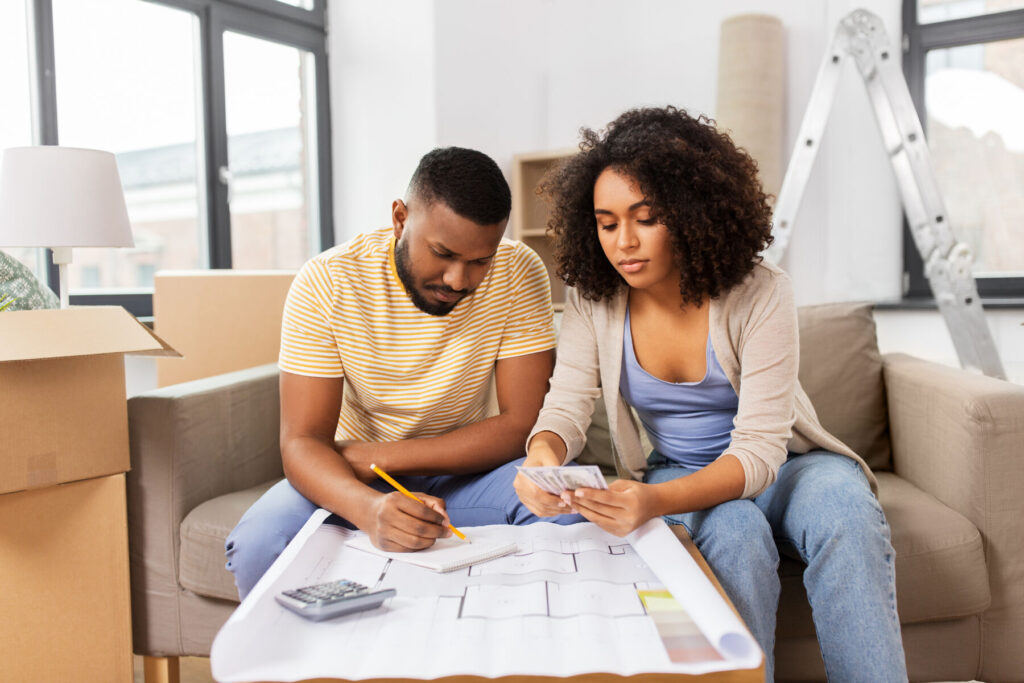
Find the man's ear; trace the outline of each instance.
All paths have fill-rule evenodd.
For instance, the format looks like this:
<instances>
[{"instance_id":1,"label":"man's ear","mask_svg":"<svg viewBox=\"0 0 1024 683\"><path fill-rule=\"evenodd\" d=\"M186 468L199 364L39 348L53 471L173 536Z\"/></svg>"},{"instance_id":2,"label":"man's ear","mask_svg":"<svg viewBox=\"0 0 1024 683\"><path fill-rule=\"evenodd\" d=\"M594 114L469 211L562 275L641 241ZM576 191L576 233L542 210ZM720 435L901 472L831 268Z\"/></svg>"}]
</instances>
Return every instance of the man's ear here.
<instances>
[{"instance_id":1,"label":"man's ear","mask_svg":"<svg viewBox=\"0 0 1024 683\"><path fill-rule=\"evenodd\" d=\"M408 217L408 209L402 199L395 199L392 205L392 215L393 233L396 240L400 239L405 226L405 223Z\"/></svg>"}]
</instances>

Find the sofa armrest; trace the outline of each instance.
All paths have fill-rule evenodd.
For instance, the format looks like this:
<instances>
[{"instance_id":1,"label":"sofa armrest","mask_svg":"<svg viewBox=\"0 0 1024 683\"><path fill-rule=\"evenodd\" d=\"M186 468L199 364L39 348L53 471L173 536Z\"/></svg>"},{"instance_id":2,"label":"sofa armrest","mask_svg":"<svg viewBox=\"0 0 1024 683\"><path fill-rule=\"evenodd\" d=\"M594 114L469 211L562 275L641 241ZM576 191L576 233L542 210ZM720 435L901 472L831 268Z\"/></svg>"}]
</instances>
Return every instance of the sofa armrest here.
<instances>
[{"instance_id":1,"label":"sofa armrest","mask_svg":"<svg viewBox=\"0 0 1024 683\"><path fill-rule=\"evenodd\" d=\"M280 404L276 363L165 387L130 398L128 402L129 437L132 468L127 477L128 510L135 645L146 647L150 620L177 620L178 575L181 521L197 505L221 495L248 488L283 475L279 444Z\"/></svg>"},{"instance_id":2,"label":"sofa armrest","mask_svg":"<svg viewBox=\"0 0 1024 683\"><path fill-rule=\"evenodd\" d=\"M1024 386L995 379L901 354L886 354L883 360L894 468L897 474L965 516L985 534L996 521L996 517L1013 509L1024 515L1024 397Z\"/></svg>"},{"instance_id":3,"label":"sofa armrest","mask_svg":"<svg viewBox=\"0 0 1024 683\"><path fill-rule=\"evenodd\" d=\"M1024 669L1024 656L1019 644L1024 641L1024 536L1021 532L1021 521L1024 517L1024 386L921 360L902 354L890 354L883 358L894 466L895 473L968 518L981 531L992 599L990 608L982 615L982 667L977 677L982 680L1016 680Z\"/></svg>"}]
</instances>

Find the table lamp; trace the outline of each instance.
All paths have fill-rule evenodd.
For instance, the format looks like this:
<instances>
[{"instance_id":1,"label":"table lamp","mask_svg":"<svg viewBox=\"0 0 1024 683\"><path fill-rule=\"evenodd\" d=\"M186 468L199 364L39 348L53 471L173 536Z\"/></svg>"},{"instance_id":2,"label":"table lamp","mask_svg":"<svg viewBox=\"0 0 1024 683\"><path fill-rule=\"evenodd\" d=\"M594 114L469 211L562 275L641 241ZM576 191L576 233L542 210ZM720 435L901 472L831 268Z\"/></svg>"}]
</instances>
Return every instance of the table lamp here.
<instances>
[{"instance_id":1,"label":"table lamp","mask_svg":"<svg viewBox=\"0 0 1024 683\"><path fill-rule=\"evenodd\" d=\"M4 151L0 165L0 247L47 247L53 249L53 262L58 265L61 308L68 308L67 265L72 261L72 247L129 247L134 245L122 187L114 155L104 151L54 146L13 147Z\"/></svg>"}]
</instances>

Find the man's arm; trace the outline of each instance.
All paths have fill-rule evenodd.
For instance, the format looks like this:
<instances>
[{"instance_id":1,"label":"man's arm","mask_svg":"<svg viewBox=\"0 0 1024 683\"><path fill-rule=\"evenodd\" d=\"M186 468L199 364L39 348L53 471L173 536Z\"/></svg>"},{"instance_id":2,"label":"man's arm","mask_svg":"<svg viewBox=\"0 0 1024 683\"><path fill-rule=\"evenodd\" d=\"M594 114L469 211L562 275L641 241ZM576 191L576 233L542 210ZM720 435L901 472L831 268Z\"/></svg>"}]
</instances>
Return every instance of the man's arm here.
<instances>
[{"instance_id":1,"label":"man's arm","mask_svg":"<svg viewBox=\"0 0 1024 683\"><path fill-rule=\"evenodd\" d=\"M351 466L334 450L334 438L343 395L343 379L302 376L282 371L280 375L281 415L281 447L284 470L289 482L310 501L341 516L369 534L374 544L383 549L392 551L415 550L432 545L435 539L449 534L443 500L421 493L417 495L428 504L426 506L397 492L382 494L361 483L355 476Z\"/></svg>"},{"instance_id":2,"label":"man's arm","mask_svg":"<svg viewBox=\"0 0 1024 683\"><path fill-rule=\"evenodd\" d=\"M355 442L340 442L335 445L359 478L367 482L374 476L369 469L370 463L376 463L391 474L414 475L463 474L487 471L523 455L526 439L540 411L554 364L554 350L497 360L495 367L495 384L499 414L476 423L464 426L438 436L383 443Z\"/></svg>"}]
</instances>

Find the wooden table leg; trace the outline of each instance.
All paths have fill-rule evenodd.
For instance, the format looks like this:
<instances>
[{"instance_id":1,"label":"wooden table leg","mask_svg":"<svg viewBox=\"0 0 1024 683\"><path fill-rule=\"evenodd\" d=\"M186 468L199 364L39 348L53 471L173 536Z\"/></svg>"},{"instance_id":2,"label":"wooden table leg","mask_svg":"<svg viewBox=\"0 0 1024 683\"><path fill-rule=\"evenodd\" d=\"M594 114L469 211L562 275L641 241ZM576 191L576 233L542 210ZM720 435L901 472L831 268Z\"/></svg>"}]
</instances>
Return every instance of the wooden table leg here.
<instances>
[{"instance_id":1,"label":"wooden table leg","mask_svg":"<svg viewBox=\"0 0 1024 683\"><path fill-rule=\"evenodd\" d=\"M144 656L144 679L145 683L180 683L180 663L178 657L166 657Z\"/></svg>"}]
</instances>

